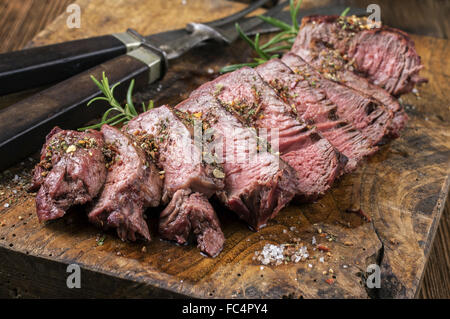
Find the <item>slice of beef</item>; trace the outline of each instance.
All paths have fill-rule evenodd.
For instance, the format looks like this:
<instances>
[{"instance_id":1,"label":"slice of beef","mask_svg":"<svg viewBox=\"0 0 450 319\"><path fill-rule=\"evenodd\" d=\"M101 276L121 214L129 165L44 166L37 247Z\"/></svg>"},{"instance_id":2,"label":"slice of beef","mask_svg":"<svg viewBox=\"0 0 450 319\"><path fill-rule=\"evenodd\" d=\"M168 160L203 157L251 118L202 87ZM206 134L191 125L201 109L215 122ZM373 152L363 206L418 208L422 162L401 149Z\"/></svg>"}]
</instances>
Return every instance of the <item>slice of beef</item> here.
<instances>
[{"instance_id":1,"label":"slice of beef","mask_svg":"<svg viewBox=\"0 0 450 319\"><path fill-rule=\"evenodd\" d=\"M93 223L105 229L116 228L118 236L123 240L135 241L138 236L146 240L150 240L150 235L147 224L144 218L144 208L158 206L161 198L162 180L156 166L146 158L144 151L126 134L115 128L104 124L101 129L107 147L105 151L108 161L109 172L107 176L105 185L99 198L88 214L89 220Z\"/></svg>"},{"instance_id":2,"label":"slice of beef","mask_svg":"<svg viewBox=\"0 0 450 319\"><path fill-rule=\"evenodd\" d=\"M316 128L311 128L298 118L294 109L279 98L274 90L264 82L254 69L246 67L221 76L214 80L203 85L203 89L214 92L216 86L221 88L214 93L220 104L232 113L246 125L260 129L266 129L268 142L273 146L277 145L282 159L294 169L298 177L298 183L297 198L306 201L315 200L331 187L336 177L340 175L346 160L320 133Z\"/></svg>"},{"instance_id":3,"label":"slice of beef","mask_svg":"<svg viewBox=\"0 0 450 319\"><path fill-rule=\"evenodd\" d=\"M396 99L384 89L376 85L369 82L369 79L364 77L355 70L354 60L349 61L348 55L343 54L332 46L327 42L312 39L310 36L303 34L296 39L296 44L292 47L292 52L298 55L311 64L327 78L340 83L356 90L367 96L379 101L388 109L393 113L393 117L390 127L390 134L394 137L398 137L400 132L406 125L408 118L405 112Z\"/></svg>"},{"instance_id":4,"label":"slice of beef","mask_svg":"<svg viewBox=\"0 0 450 319\"><path fill-rule=\"evenodd\" d=\"M302 99L308 102L312 99L312 101L325 99L329 103L336 105L336 115L349 122L356 128L370 141L371 145L380 145L386 142L392 135L391 131L393 114L381 103L360 92L330 80L326 79L324 75L319 72L301 58L293 53L288 53L280 60L287 65L293 72L304 79L300 86L311 87L310 94L303 96L301 92L298 92L297 102L301 103Z\"/></svg>"},{"instance_id":5,"label":"slice of beef","mask_svg":"<svg viewBox=\"0 0 450 319\"><path fill-rule=\"evenodd\" d=\"M224 177L223 169L219 163L213 162L205 162L202 157L201 142L196 144L194 137L194 117L183 117L179 118L169 106L161 106L141 114L129 122L124 128L140 145L148 138L154 140L150 147L142 145L147 151L147 155L155 159L164 173L163 202L169 204L160 217L160 234L163 238L176 241L183 244L192 231L196 236L199 248L208 255L214 256L220 252L223 246L224 238L214 211L206 199L224 188Z\"/></svg>"},{"instance_id":6,"label":"slice of beef","mask_svg":"<svg viewBox=\"0 0 450 319\"><path fill-rule=\"evenodd\" d=\"M407 125L408 117L403 108L396 99L386 91L368 81L364 78L346 69L342 69L338 73L340 78L339 82L350 88L351 88L360 92L378 103L382 103L389 111L393 113L393 117L390 126L390 133L391 137L395 138L399 137L401 130Z\"/></svg>"},{"instance_id":7,"label":"slice of beef","mask_svg":"<svg viewBox=\"0 0 450 319\"><path fill-rule=\"evenodd\" d=\"M278 59L272 59L266 63L257 67L256 70L264 80L276 90L281 98L288 104L294 106L298 116L303 120L310 125L314 125L322 134L336 149L347 157L348 161L345 167L345 172L349 172L355 169L360 161L365 157L374 153L378 149L351 124L340 118L337 106L328 99L324 90L320 88L321 77L313 79L304 76L305 72L295 73L286 65ZM383 127L376 127L383 132Z\"/></svg>"},{"instance_id":8,"label":"slice of beef","mask_svg":"<svg viewBox=\"0 0 450 319\"><path fill-rule=\"evenodd\" d=\"M210 256L215 257L222 251L225 239L222 231L220 227L220 223L215 213L213 208L204 194L197 193L193 193L188 189L180 189L173 194L173 199L160 215L159 232L162 238L175 241L179 244L183 244L187 243L191 231L196 236L198 247L201 251Z\"/></svg>"},{"instance_id":9,"label":"slice of beef","mask_svg":"<svg viewBox=\"0 0 450 319\"><path fill-rule=\"evenodd\" d=\"M210 90L202 87L193 92L189 98L178 105L176 109L189 115L194 116L202 121L204 132L204 146L205 150L223 164L225 176L225 190L218 194L220 200L253 228L257 230L267 223L269 219L274 217L282 208L288 204L295 194L297 190L295 172L275 155L267 151L256 152L256 145L258 145L258 137L253 130L244 126L230 113L220 105Z\"/></svg>"},{"instance_id":10,"label":"slice of beef","mask_svg":"<svg viewBox=\"0 0 450 319\"><path fill-rule=\"evenodd\" d=\"M193 122L188 119L184 122L175 115L169 106L162 106L153 109L141 114L129 122L123 130L129 133L140 144L147 138L153 139L154 143L150 148L143 145L150 157L153 157L161 168L164 176L163 201L165 204L172 198L174 193L181 189L190 189L194 192L199 192L209 197L224 188L223 174L221 166L216 163L207 163L203 160L201 150L199 146L194 144L193 133L194 129Z\"/></svg>"},{"instance_id":11,"label":"slice of beef","mask_svg":"<svg viewBox=\"0 0 450 319\"><path fill-rule=\"evenodd\" d=\"M41 151L41 160L34 169L32 182L31 191L37 191L36 202L37 215L40 221L45 221L62 217L71 206L84 204L96 197L105 181L106 175L105 161L102 150L104 144L102 134L96 131L88 130L84 132L65 130L56 127L46 136L46 141Z\"/></svg>"},{"instance_id":12,"label":"slice of beef","mask_svg":"<svg viewBox=\"0 0 450 319\"><path fill-rule=\"evenodd\" d=\"M303 18L300 31L293 47L293 52L305 51L323 45L329 48L335 49L349 61L357 72L365 77L372 83L383 88L390 93L397 96L411 91L415 85L427 81L418 75L423 66L415 48L414 43L406 33L396 29L371 23L366 17L351 16L347 17L331 16L311 16Z\"/></svg>"}]
</instances>

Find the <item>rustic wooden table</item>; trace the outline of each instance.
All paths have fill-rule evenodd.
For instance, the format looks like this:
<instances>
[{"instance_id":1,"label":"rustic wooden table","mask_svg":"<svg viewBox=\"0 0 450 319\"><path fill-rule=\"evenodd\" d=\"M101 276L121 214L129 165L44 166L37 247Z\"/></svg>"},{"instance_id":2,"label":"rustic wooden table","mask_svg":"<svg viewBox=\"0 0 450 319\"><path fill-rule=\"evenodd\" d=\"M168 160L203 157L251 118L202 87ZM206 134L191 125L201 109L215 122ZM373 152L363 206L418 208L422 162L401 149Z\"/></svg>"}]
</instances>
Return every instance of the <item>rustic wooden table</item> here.
<instances>
[{"instance_id":1,"label":"rustic wooden table","mask_svg":"<svg viewBox=\"0 0 450 319\"><path fill-rule=\"evenodd\" d=\"M0 44L1 42L0 52L22 49L37 33L43 29L59 15L64 12L68 4L72 2L71 0L22 0L16 1L0 0ZM450 246L450 207L448 199L441 219L430 255L421 288L418 296L425 298L450 298ZM6 105L15 99L19 99L23 95L16 95L5 99L0 99L0 107Z\"/></svg>"}]
</instances>

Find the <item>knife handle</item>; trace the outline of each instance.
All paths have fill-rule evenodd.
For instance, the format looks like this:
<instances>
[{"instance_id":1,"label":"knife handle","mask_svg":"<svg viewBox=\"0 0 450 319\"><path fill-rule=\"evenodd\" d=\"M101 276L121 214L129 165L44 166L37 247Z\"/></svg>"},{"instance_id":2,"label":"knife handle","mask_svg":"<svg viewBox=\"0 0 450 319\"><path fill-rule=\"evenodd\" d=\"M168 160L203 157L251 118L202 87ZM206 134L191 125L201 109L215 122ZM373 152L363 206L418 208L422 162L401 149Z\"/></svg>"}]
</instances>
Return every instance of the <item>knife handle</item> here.
<instances>
[{"instance_id":1,"label":"knife handle","mask_svg":"<svg viewBox=\"0 0 450 319\"><path fill-rule=\"evenodd\" d=\"M64 80L71 76L95 66L105 61L124 54L140 45L139 41L127 33L118 33L120 34L107 35L44 46L0 54L0 95L3 95L52 83Z\"/></svg>"},{"instance_id":2,"label":"knife handle","mask_svg":"<svg viewBox=\"0 0 450 319\"><path fill-rule=\"evenodd\" d=\"M65 129L77 129L90 120L101 115L109 107L106 101L97 100L88 107L87 102L102 94L89 76L93 75L100 80L104 71L111 86L118 82L122 83L114 91L118 101L124 101L130 80L135 78L135 89L142 88L150 82L154 82L160 78L164 69L164 60L156 53L144 47L141 47L126 54L115 58L70 78L4 109L0 110L0 155L0 170L4 169L39 149L43 143L46 135L54 126L58 125Z\"/></svg>"}]
</instances>

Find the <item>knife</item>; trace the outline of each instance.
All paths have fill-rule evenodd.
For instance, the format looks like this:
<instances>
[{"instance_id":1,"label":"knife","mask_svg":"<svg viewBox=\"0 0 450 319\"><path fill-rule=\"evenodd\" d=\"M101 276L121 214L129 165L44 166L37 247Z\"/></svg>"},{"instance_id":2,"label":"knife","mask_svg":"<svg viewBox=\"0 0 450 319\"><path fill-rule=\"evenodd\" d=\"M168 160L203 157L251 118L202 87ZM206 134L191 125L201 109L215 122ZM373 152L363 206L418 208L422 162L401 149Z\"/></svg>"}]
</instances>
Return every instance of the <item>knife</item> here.
<instances>
[{"instance_id":1,"label":"knife","mask_svg":"<svg viewBox=\"0 0 450 319\"><path fill-rule=\"evenodd\" d=\"M0 157L0 170L7 167L37 150L44 140L46 134L56 125L69 129L75 129L86 123L90 119L100 116L108 107L106 101L97 101L90 107L86 107L87 102L96 97L100 96L100 91L91 80L90 75L101 78L103 71L107 74L111 85L120 82L115 91L119 100L124 100L126 93L126 89L131 79L135 79L135 89L139 89L161 78L167 69L167 60L179 56L191 48L208 40L230 43L238 37L233 22L224 27L215 27L210 25L193 23L188 25L187 30L165 32L165 36L161 34L143 37L133 30L129 30L127 34L140 42L140 46L124 54L104 62L90 69L65 80L43 91L4 109L0 110L0 154L6 154ZM272 26L266 28L262 27L262 20L254 18L239 21L242 30L248 34L255 30L262 33L275 31ZM280 4L264 13L268 15L280 12L283 8ZM305 11L300 16L310 15L312 11ZM286 22L290 20L290 15L283 16ZM338 7L334 10L341 12L345 7Z\"/></svg>"}]
</instances>

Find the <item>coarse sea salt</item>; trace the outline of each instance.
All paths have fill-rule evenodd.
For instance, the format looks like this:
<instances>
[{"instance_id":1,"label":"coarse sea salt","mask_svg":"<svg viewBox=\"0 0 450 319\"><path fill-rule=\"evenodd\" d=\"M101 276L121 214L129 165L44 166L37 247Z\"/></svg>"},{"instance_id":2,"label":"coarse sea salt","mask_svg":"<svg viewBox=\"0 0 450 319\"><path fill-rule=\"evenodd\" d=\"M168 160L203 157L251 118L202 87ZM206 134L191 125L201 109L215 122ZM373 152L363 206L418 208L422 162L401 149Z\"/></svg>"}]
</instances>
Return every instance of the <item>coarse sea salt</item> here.
<instances>
[{"instance_id":1,"label":"coarse sea salt","mask_svg":"<svg viewBox=\"0 0 450 319\"><path fill-rule=\"evenodd\" d=\"M279 265L284 262L291 261L297 263L300 261L306 260L309 256L306 246L302 246L292 252L292 249L286 249L286 244L276 245L270 244L266 244L260 252L258 251L255 252L255 256L252 258L261 262L261 264L266 265L272 264L273 265Z\"/></svg>"},{"instance_id":2,"label":"coarse sea salt","mask_svg":"<svg viewBox=\"0 0 450 319\"><path fill-rule=\"evenodd\" d=\"M279 246L271 244L266 244L260 254L259 257L260 260L263 265L267 265L271 263L280 264L281 262L284 258L284 246Z\"/></svg>"},{"instance_id":3,"label":"coarse sea salt","mask_svg":"<svg viewBox=\"0 0 450 319\"><path fill-rule=\"evenodd\" d=\"M296 263L298 263L300 261L307 259L309 256L306 246L301 246L291 257L291 259Z\"/></svg>"}]
</instances>

